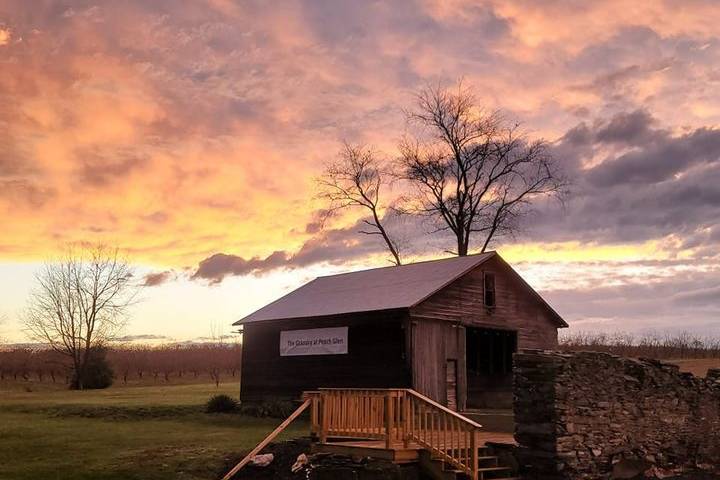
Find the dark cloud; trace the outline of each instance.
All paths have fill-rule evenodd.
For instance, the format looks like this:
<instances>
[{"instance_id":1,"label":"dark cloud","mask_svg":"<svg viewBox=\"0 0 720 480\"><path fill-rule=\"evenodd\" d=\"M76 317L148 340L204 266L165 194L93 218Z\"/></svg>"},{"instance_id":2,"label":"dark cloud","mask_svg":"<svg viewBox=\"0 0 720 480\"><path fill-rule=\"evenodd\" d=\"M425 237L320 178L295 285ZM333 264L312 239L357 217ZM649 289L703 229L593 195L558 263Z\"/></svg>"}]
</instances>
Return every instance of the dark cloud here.
<instances>
[{"instance_id":1,"label":"dark cloud","mask_svg":"<svg viewBox=\"0 0 720 480\"><path fill-rule=\"evenodd\" d=\"M123 342L146 341L160 341L169 340L172 338L167 336L162 335L148 334L139 334L135 335L128 335L116 338L115 341Z\"/></svg>"},{"instance_id":2,"label":"dark cloud","mask_svg":"<svg viewBox=\"0 0 720 480\"><path fill-rule=\"evenodd\" d=\"M168 271L157 272L149 273L143 277L143 286L150 287L157 286L165 283L173 279L175 276L174 272L168 270Z\"/></svg>"},{"instance_id":3,"label":"dark cloud","mask_svg":"<svg viewBox=\"0 0 720 480\"><path fill-rule=\"evenodd\" d=\"M710 306L715 308L720 311L720 285L714 285L716 286L704 287L706 286L693 290L686 291L673 295L673 301L684 305L699 306Z\"/></svg>"},{"instance_id":4,"label":"dark cloud","mask_svg":"<svg viewBox=\"0 0 720 480\"><path fill-rule=\"evenodd\" d=\"M0 199L4 199L9 200L9 204L13 205L13 209L22 208L38 208L43 206L54 197L55 193L51 188L42 187L30 181L22 180L0 180Z\"/></svg>"},{"instance_id":5,"label":"dark cloud","mask_svg":"<svg viewBox=\"0 0 720 480\"><path fill-rule=\"evenodd\" d=\"M596 141L604 143L623 143L633 145L647 138L653 134L651 127L655 121L649 113L643 109L628 113L621 113L613 117L609 122L598 129L595 136Z\"/></svg>"},{"instance_id":6,"label":"dark cloud","mask_svg":"<svg viewBox=\"0 0 720 480\"><path fill-rule=\"evenodd\" d=\"M16 144L11 139L7 138L7 134L0 133L0 178L26 173L30 172L30 163L27 154L20 152ZM0 128L6 127L0 121Z\"/></svg>"},{"instance_id":7,"label":"dark cloud","mask_svg":"<svg viewBox=\"0 0 720 480\"><path fill-rule=\"evenodd\" d=\"M539 241L571 241L612 243L646 241L674 235L686 246L712 246L711 233L720 227L720 129L698 128L679 135L655 126L657 121L644 110L621 113L609 119L579 124L565 133L555 147L555 154L565 162L573 178L572 194L561 212L554 205L540 206L538 214L530 219L532 238ZM599 158L603 160L589 169L582 166Z\"/></svg>"},{"instance_id":8,"label":"dark cloud","mask_svg":"<svg viewBox=\"0 0 720 480\"><path fill-rule=\"evenodd\" d=\"M358 232L367 228L360 219L357 223L347 228L316 230L315 226L310 228L317 231L297 252L276 251L265 257L253 257L248 259L235 255L220 253L215 254L201 261L191 278L197 280L205 280L211 283L218 283L228 276L260 275L277 269L294 269L320 263L326 263L334 265L341 265L354 260L365 259L373 255L379 254L385 251L385 246L378 235L366 235ZM388 222L394 221L386 218Z\"/></svg>"},{"instance_id":9,"label":"dark cloud","mask_svg":"<svg viewBox=\"0 0 720 480\"><path fill-rule=\"evenodd\" d=\"M253 257L249 259L245 259L239 256L230 254L220 253L215 254L201 261L197 269L190 278L198 280L206 280L212 283L219 283L227 276L241 276L264 272L288 266L288 254L283 251L276 251L265 257Z\"/></svg>"},{"instance_id":10,"label":"dark cloud","mask_svg":"<svg viewBox=\"0 0 720 480\"><path fill-rule=\"evenodd\" d=\"M162 224L168 221L170 216L167 212L157 211L150 214L143 216L143 219L149 222L156 224Z\"/></svg>"},{"instance_id":11,"label":"dark cloud","mask_svg":"<svg viewBox=\"0 0 720 480\"><path fill-rule=\"evenodd\" d=\"M666 181L676 175L684 172L695 165L702 163L715 163L720 161L720 130L704 128L700 128L688 134L677 137L667 135L657 140L648 142L639 149L622 155L614 159L609 159L589 171L587 175L588 182L599 187L607 187L629 183L646 185ZM598 135L598 141L603 142Z\"/></svg>"},{"instance_id":12,"label":"dark cloud","mask_svg":"<svg viewBox=\"0 0 720 480\"><path fill-rule=\"evenodd\" d=\"M702 269L687 269L687 262L671 261L630 265L611 261L593 265L586 263L583 267L586 272L595 272L598 280L585 287L549 287L542 292L549 302L557 307L572 329L581 330L625 331L669 330L673 331L692 330L700 334L720 335L720 287L717 280L720 271L713 261L700 265ZM643 267L644 275L638 277L634 268Z\"/></svg>"},{"instance_id":13,"label":"dark cloud","mask_svg":"<svg viewBox=\"0 0 720 480\"><path fill-rule=\"evenodd\" d=\"M132 152L113 152L112 156L105 152L101 153L97 151L83 151L76 154L80 161L81 166L79 179L83 184L87 184L94 187L103 187L114 182L123 180L129 175L139 170L147 164L147 158L138 155Z\"/></svg>"}]
</instances>

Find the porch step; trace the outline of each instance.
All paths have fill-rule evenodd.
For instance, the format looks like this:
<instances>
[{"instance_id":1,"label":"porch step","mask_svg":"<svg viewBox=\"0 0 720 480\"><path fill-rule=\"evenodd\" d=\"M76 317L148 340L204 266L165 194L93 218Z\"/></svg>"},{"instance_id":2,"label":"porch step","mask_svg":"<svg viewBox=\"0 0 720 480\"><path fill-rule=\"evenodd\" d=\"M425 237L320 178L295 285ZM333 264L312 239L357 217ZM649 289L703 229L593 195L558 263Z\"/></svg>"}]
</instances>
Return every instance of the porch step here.
<instances>
[{"instance_id":1,"label":"porch step","mask_svg":"<svg viewBox=\"0 0 720 480\"><path fill-rule=\"evenodd\" d=\"M492 479L494 480L507 479L512 473L510 468L498 466L498 467L479 468L478 471L480 474L480 480L486 480Z\"/></svg>"},{"instance_id":2,"label":"porch step","mask_svg":"<svg viewBox=\"0 0 720 480\"><path fill-rule=\"evenodd\" d=\"M480 456L478 458L479 468L492 467L499 467L499 458L496 456ZM443 462L446 466L447 465L444 461L443 458L433 455L432 458L433 461ZM448 472L453 468L448 466Z\"/></svg>"},{"instance_id":3,"label":"porch step","mask_svg":"<svg viewBox=\"0 0 720 480\"><path fill-rule=\"evenodd\" d=\"M498 456L488 454L487 447L479 447L481 455L478 459L479 464L478 473L479 480L520 480L513 473L510 467L500 465L500 461ZM462 471L457 469L446 462L440 457L431 454L426 450L421 454L420 459L425 468L426 473L436 480L466 480L470 477ZM423 457L427 459L424 462Z\"/></svg>"}]
</instances>

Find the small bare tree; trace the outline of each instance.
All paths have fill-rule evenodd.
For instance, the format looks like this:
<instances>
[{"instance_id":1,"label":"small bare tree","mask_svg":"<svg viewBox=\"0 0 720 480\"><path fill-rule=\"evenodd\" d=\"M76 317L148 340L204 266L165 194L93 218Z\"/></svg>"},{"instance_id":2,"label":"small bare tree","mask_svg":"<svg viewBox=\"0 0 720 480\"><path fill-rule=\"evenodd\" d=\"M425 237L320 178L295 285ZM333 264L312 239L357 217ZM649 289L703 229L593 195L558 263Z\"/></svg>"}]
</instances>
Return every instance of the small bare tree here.
<instances>
[{"instance_id":1,"label":"small bare tree","mask_svg":"<svg viewBox=\"0 0 720 480\"><path fill-rule=\"evenodd\" d=\"M486 250L492 239L501 235L512 235L518 227L518 219L526 213L531 203L540 196L559 196L563 193L566 183L544 140L529 141L516 125L508 125L497 112L486 112L480 108L473 93L460 82L456 90L440 87L428 87L418 92L416 108L406 114L409 124L417 128L417 135L405 137L400 144L399 176L410 184L411 192L406 199L404 211L429 217L437 227L435 232L451 230L456 239L458 256L466 256L475 235L481 235L482 252Z\"/></svg>"},{"instance_id":2,"label":"small bare tree","mask_svg":"<svg viewBox=\"0 0 720 480\"><path fill-rule=\"evenodd\" d=\"M92 351L114 338L124 325L127 311L132 304L137 292L132 269L119 255L118 250L101 246L96 248L70 249L62 261L46 263L36 275L37 286L31 294L24 321L27 333L35 340L46 343L54 350L69 359L73 372L72 388L83 389L83 379Z\"/></svg>"},{"instance_id":3,"label":"small bare tree","mask_svg":"<svg viewBox=\"0 0 720 480\"><path fill-rule=\"evenodd\" d=\"M221 381L222 367L223 364L222 351L224 344L225 335L223 333L223 326L220 322L210 321L210 334L211 344L204 347L207 350L208 372L218 389Z\"/></svg>"},{"instance_id":4,"label":"small bare tree","mask_svg":"<svg viewBox=\"0 0 720 480\"><path fill-rule=\"evenodd\" d=\"M319 197L328 201L328 214L332 214L339 210L359 207L368 211L371 218L361 220L368 228L359 233L370 235L380 235L392 257L394 265L400 265L401 261L398 244L389 234L383 224L380 201L382 188L387 186L385 173L382 164L377 155L371 148L361 145L355 145L345 142L340 153L335 161L327 165L324 173L318 180L321 190Z\"/></svg>"}]
</instances>

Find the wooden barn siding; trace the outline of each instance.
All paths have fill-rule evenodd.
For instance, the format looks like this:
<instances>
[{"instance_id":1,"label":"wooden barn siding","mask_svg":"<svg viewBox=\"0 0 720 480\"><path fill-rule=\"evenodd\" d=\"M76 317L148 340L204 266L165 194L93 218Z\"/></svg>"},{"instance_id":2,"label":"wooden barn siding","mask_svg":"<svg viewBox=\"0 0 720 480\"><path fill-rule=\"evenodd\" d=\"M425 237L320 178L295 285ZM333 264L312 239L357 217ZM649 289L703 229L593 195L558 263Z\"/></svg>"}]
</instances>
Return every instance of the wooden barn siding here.
<instances>
[{"instance_id":1,"label":"wooden barn siding","mask_svg":"<svg viewBox=\"0 0 720 480\"><path fill-rule=\"evenodd\" d=\"M460 410L467 405L467 379L464 325L471 327L484 327L517 331L518 349L529 348L553 348L557 346L557 327L550 314L542 304L515 276L506 264L494 257L410 310L410 319L414 329L412 361L414 388L441 403L446 403L446 384L445 369L447 359L456 359L458 363L458 401ZM494 272L496 279L496 306L490 311L483 305L483 271Z\"/></svg>"},{"instance_id":2,"label":"wooden barn siding","mask_svg":"<svg viewBox=\"0 0 720 480\"><path fill-rule=\"evenodd\" d=\"M421 319L412 319L412 342L413 388L421 393L442 404L447 404L446 376L447 360L457 360L458 402L459 409L463 409L465 405L466 377L465 352L465 328L443 320Z\"/></svg>"},{"instance_id":3,"label":"wooden barn siding","mask_svg":"<svg viewBox=\"0 0 720 480\"><path fill-rule=\"evenodd\" d=\"M396 312L386 312L379 314L364 314L251 323L244 326L243 349L243 369L241 379L241 400L246 401L257 401L268 398L298 398L302 391L325 387L389 388L394 387L409 387L411 381L409 364L404 351L404 331L407 315ZM295 356L281 357L279 353L279 338L281 330L291 330L328 327L348 326L348 355Z\"/></svg>"},{"instance_id":4,"label":"wooden barn siding","mask_svg":"<svg viewBox=\"0 0 720 480\"><path fill-rule=\"evenodd\" d=\"M445 320L462 323L469 326L495 328L518 331L518 349L531 348L553 348L557 346L557 326L553 321L551 315L538 299L528 291L506 264L497 258L492 258L464 276L449 285L412 309L410 313L412 319L423 318ZM496 306L491 309L485 308L483 300L483 275L484 271L493 272L496 278Z\"/></svg>"}]
</instances>

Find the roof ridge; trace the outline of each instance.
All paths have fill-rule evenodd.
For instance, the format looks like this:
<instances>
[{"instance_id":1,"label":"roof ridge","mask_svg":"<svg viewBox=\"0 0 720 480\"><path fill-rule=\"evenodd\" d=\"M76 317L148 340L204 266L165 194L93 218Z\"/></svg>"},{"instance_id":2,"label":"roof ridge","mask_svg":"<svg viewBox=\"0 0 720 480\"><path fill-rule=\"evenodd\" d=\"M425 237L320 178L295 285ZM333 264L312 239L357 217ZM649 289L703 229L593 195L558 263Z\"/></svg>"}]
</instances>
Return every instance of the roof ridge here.
<instances>
[{"instance_id":1,"label":"roof ridge","mask_svg":"<svg viewBox=\"0 0 720 480\"><path fill-rule=\"evenodd\" d=\"M361 270L347 271L334 274L317 276L315 279L326 278L365 272L387 269L400 268L407 267L415 265L459 259L471 257L479 257L479 256L497 253L494 249L486 251L462 256L457 255L443 258L437 258L399 265L392 265L381 267L366 268Z\"/></svg>"}]
</instances>

